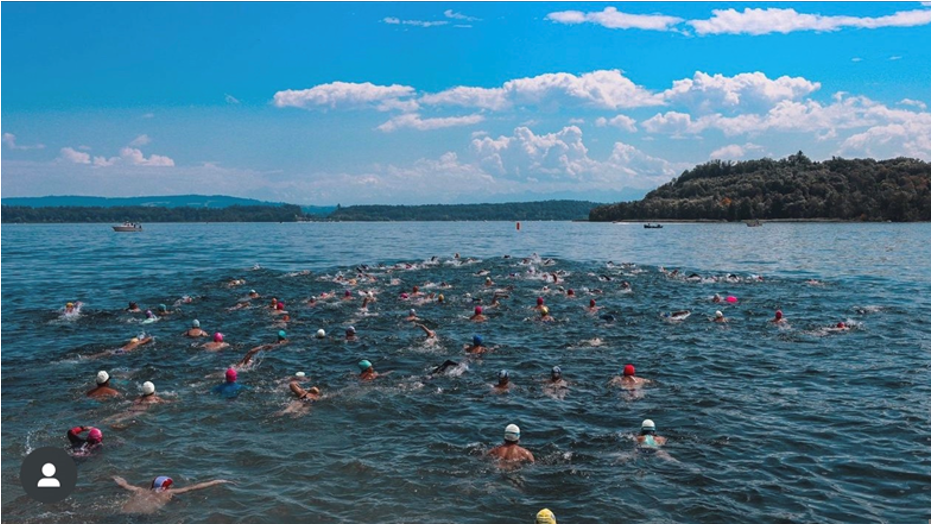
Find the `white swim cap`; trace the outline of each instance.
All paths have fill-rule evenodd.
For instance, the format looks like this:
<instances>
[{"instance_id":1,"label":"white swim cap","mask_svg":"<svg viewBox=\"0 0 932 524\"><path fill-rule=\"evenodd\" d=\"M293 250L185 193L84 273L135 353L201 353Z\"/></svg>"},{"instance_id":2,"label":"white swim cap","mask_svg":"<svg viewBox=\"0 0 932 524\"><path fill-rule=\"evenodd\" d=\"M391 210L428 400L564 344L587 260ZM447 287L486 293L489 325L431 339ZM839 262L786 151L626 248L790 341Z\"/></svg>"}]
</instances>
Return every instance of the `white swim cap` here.
<instances>
[{"instance_id":1,"label":"white swim cap","mask_svg":"<svg viewBox=\"0 0 932 524\"><path fill-rule=\"evenodd\" d=\"M200 324L199 320L195 319L192 322L192 328L200 328Z\"/></svg>"},{"instance_id":2,"label":"white swim cap","mask_svg":"<svg viewBox=\"0 0 932 524\"><path fill-rule=\"evenodd\" d=\"M110 378L109 374L105 371L101 370L103 371L99 371L96 377L96 383L100 385L101 385L107 382Z\"/></svg>"},{"instance_id":3,"label":"white swim cap","mask_svg":"<svg viewBox=\"0 0 932 524\"><path fill-rule=\"evenodd\" d=\"M717 318L721 318L723 317L723 313L721 311L717 311L716 310L715 315Z\"/></svg>"},{"instance_id":4,"label":"white swim cap","mask_svg":"<svg viewBox=\"0 0 932 524\"><path fill-rule=\"evenodd\" d=\"M306 376L305 372L301 371L299 371L295 373L295 377L299 378L303 378Z\"/></svg>"},{"instance_id":5,"label":"white swim cap","mask_svg":"<svg viewBox=\"0 0 932 524\"><path fill-rule=\"evenodd\" d=\"M517 442L520 438L520 430L518 426L514 424L509 424L505 429L504 440L511 442Z\"/></svg>"},{"instance_id":6,"label":"white swim cap","mask_svg":"<svg viewBox=\"0 0 932 524\"><path fill-rule=\"evenodd\" d=\"M316 333L316 337L319 338L324 338L326 335L326 333L324 329L318 329Z\"/></svg>"},{"instance_id":7,"label":"white swim cap","mask_svg":"<svg viewBox=\"0 0 932 524\"><path fill-rule=\"evenodd\" d=\"M655 430L655 423L650 419L645 419L642 423L641 429L644 430L651 430L651 431Z\"/></svg>"},{"instance_id":8,"label":"white swim cap","mask_svg":"<svg viewBox=\"0 0 932 524\"><path fill-rule=\"evenodd\" d=\"M415 309L410 309L409 311L409 315L412 316L416 316L416 313Z\"/></svg>"},{"instance_id":9,"label":"white swim cap","mask_svg":"<svg viewBox=\"0 0 932 524\"><path fill-rule=\"evenodd\" d=\"M151 395L155 392L155 388L154 384L150 381L145 381L142 386L142 390L144 395Z\"/></svg>"}]
</instances>

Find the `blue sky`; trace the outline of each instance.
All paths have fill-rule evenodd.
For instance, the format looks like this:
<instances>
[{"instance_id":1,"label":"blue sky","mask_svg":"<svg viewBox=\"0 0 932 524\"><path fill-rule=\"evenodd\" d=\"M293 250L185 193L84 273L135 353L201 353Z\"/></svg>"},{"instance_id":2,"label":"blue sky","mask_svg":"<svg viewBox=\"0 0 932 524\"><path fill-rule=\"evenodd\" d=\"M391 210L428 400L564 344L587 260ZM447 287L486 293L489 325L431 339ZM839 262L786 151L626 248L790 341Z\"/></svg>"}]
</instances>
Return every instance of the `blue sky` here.
<instances>
[{"instance_id":1,"label":"blue sky","mask_svg":"<svg viewBox=\"0 0 932 524\"><path fill-rule=\"evenodd\" d=\"M2 190L3 196L219 194L314 205L449 203L575 198L609 201L650 190L697 164L716 158L731 160L787 155L801 149L811 157L930 157L930 11L928 3L395 3L7 3L3 5Z\"/></svg>"}]
</instances>

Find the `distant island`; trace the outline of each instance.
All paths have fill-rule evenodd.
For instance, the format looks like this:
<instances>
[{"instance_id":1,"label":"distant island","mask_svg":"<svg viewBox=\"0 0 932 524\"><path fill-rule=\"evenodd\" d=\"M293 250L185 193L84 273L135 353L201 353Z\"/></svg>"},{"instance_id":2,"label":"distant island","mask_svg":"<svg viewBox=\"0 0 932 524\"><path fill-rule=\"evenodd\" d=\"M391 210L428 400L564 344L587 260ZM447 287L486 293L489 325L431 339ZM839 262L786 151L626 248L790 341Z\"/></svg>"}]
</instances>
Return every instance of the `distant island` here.
<instances>
[{"instance_id":1,"label":"distant island","mask_svg":"<svg viewBox=\"0 0 932 524\"><path fill-rule=\"evenodd\" d=\"M65 196L67 197L2 198L2 223L110 223L133 222L142 223L165 222L288 222L311 221L409 221L530 220L587 220L590 210L601 204L593 202L566 200L493 204L433 205L416 205L304 206L219 196L184 195L179 196L115 198Z\"/></svg>"},{"instance_id":2,"label":"distant island","mask_svg":"<svg viewBox=\"0 0 932 524\"><path fill-rule=\"evenodd\" d=\"M845 221L888 221L901 222L930 220L930 163L910 158L898 158L887 160L833 158L822 162L814 162L799 152L784 159L776 160L768 158L738 162L712 161L687 171L672 181L650 192L640 201L619 203L596 207L590 212L589 220L597 222L631 220L712 220L731 221L754 220L802 220L825 219Z\"/></svg>"}]
</instances>

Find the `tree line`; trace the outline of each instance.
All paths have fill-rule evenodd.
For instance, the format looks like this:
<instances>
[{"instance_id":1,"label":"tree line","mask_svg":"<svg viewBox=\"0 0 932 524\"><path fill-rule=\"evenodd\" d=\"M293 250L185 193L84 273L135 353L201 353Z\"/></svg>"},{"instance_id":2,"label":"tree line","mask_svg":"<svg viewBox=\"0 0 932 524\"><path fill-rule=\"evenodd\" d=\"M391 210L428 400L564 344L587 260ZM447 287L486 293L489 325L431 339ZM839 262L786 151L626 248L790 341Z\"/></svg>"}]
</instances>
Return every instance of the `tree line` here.
<instances>
[{"instance_id":1,"label":"tree line","mask_svg":"<svg viewBox=\"0 0 932 524\"><path fill-rule=\"evenodd\" d=\"M285 204L273 206L243 206L235 205L219 209L195 207L120 206L114 207L81 207L73 206L36 208L21 206L2 205L2 223L86 223L109 222L115 223L130 222L142 223L165 222L293 222L307 219L300 206Z\"/></svg>"},{"instance_id":2,"label":"tree line","mask_svg":"<svg viewBox=\"0 0 932 524\"><path fill-rule=\"evenodd\" d=\"M329 216L329 220L346 221L469 221L482 220L495 221L532 220L585 220L589 215L591 209L599 205L593 202L566 200L551 200L536 202L490 204L426 205L372 205L340 206Z\"/></svg>"},{"instance_id":3,"label":"tree line","mask_svg":"<svg viewBox=\"0 0 932 524\"><path fill-rule=\"evenodd\" d=\"M833 158L822 162L813 162L801 152L780 160L767 158L738 162L714 160L686 171L674 180L650 192L640 201L598 206L590 212L589 221L644 220L679 219L684 220L720 220L735 221L759 219L834 219L848 221L930 221L930 163L903 157L886 160Z\"/></svg>"}]
</instances>

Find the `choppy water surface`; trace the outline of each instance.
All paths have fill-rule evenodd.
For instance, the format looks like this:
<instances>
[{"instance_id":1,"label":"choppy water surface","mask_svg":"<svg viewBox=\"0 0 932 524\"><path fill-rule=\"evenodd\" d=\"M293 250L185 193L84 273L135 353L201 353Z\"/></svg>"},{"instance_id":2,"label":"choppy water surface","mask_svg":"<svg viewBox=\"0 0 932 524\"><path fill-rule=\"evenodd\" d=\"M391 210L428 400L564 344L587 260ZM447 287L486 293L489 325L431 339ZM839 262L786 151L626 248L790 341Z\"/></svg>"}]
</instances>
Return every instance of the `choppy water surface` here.
<instances>
[{"instance_id":1,"label":"choppy water surface","mask_svg":"<svg viewBox=\"0 0 932 524\"><path fill-rule=\"evenodd\" d=\"M4 226L2 230L2 506L3 522L151 522L154 518L119 515L127 494L110 480L117 474L140 486L165 473L181 486L218 477L238 482L176 497L156 519L180 522L530 522L541 507L550 507L562 522L918 522L930 515L930 225L866 224L667 225L662 231L615 224L525 223L519 233L511 223L405 223L401 224L151 224L140 234L115 234L104 225ZM19 465L27 452L42 445L66 446L65 430L76 425L102 425L105 451L79 463L79 487L68 500L48 507L27 499L18 483ZM263 354L239 379L253 389L230 402L208 394L224 369L254 346L274 340L279 327L264 306L272 295L288 304L290 345ZM112 427L99 421L126 409L130 400L99 403L84 399L98 369L109 369L116 387L134 397L147 379L172 403L156 407L128 424ZM505 471L482 456L514 422L538 463ZM284 379L300 369L326 394L304 417L279 416L291 399ZM464 358L463 346L478 332L495 349L458 376L428 377L433 365ZM634 436L643 418L654 419L671 459L632 454ZM130 299L150 308L186 295L195 299L155 324L145 325L122 309ZM233 347L218 354L205 353L180 334L197 317L206 331L222 331ZM607 381L629 362L654 383L636 397L608 387ZM117 347L143 330L157 341L128 355L89 360L86 356ZM543 395L541 385L552 365L560 365L572 387L562 400ZM467 321L476 303L488 305L496 288L508 294L483 325ZM412 306L440 338L434 345L403 319ZM355 364L364 357L389 376L359 384ZM508 395L491 395L489 385L506 368L519 388ZM426 293L444 293L446 304L400 298L416 284ZM543 296L557 322L543 325L530 308ZM251 287L263 295L252 308L228 311ZM349 289L355 300L329 299L309 308L307 298ZM693 312L683 323L665 323L658 314L682 308ZM62 318L62 305L77 300L85 302L79 317ZM666 276L659 267L701 275L699 282ZM790 320L785 329L766 322L779 307ZM347 284L363 264L375 280ZM738 297L735 305L712 305L713 293ZM341 331L355 325L361 341L345 343ZM731 320L726 326L708 322L718 308ZM361 311L363 291L373 291L378 301ZM854 327L845 333L826 330L840 320ZM584 310L591 297L604 309L593 315ZM562 282L545 284L543 272L558 272ZM329 332L322 342L312 336L319 327ZM237 277L247 284L227 287Z\"/></svg>"}]
</instances>

